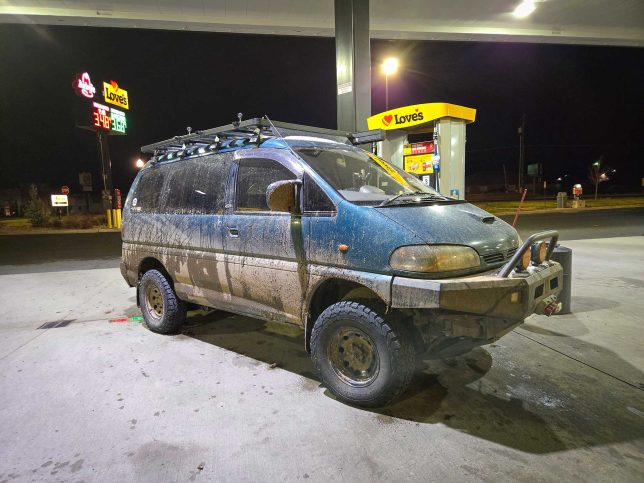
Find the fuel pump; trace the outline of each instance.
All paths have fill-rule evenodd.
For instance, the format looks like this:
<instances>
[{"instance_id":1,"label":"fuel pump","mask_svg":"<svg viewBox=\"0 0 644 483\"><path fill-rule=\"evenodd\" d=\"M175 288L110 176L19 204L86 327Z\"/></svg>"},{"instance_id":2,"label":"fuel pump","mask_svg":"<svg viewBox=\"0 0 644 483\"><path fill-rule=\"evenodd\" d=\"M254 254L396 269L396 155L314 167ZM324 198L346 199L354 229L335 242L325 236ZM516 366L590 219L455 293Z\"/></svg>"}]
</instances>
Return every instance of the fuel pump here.
<instances>
[{"instance_id":1,"label":"fuel pump","mask_svg":"<svg viewBox=\"0 0 644 483\"><path fill-rule=\"evenodd\" d=\"M385 131L385 140L379 143L377 153L400 168L419 177L422 181L446 196L461 199L465 196L465 138L466 124L474 122L476 114L476 109L447 103L428 103L397 108L371 116L367 120L369 129L380 129ZM426 136L426 140L409 144L409 134Z\"/></svg>"}]
</instances>

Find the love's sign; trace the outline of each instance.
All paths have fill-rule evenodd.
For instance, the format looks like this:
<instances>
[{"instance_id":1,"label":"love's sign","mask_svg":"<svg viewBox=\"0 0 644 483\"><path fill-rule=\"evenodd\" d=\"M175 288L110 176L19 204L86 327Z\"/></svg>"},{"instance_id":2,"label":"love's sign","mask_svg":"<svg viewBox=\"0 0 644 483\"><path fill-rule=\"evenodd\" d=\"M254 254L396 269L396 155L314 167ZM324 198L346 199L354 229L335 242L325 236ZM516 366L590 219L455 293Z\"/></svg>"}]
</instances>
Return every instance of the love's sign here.
<instances>
[{"instance_id":1,"label":"love's sign","mask_svg":"<svg viewBox=\"0 0 644 483\"><path fill-rule=\"evenodd\" d=\"M407 106L391 110L369 117L367 121L369 129L382 129L386 130L403 129L423 124L444 117L452 117L465 120L468 122L473 122L475 118L476 110L462 106L446 103L427 103L422 104Z\"/></svg>"}]
</instances>

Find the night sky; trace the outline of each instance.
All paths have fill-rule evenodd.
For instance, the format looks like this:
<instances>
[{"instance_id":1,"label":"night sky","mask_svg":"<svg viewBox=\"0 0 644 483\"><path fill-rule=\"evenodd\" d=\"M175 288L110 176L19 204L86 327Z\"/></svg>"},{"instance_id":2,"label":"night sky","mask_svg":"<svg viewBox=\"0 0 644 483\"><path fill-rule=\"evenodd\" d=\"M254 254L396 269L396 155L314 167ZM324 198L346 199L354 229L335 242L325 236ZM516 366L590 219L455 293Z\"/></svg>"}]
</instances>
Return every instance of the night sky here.
<instances>
[{"instance_id":1,"label":"night sky","mask_svg":"<svg viewBox=\"0 0 644 483\"><path fill-rule=\"evenodd\" d=\"M40 182L55 187L65 184L77 192L79 171L94 171L95 189L99 189L99 163L94 134L75 127L75 105L78 101L70 85L75 74L87 70L99 92L103 81L114 80L129 93L128 135L109 137L115 187L127 190L137 170L133 167L141 146L186 132L186 125L196 130L219 126L235 120L239 111L247 118L266 114L274 120L335 128L336 114L334 38L306 38L122 29L0 25L0 188L10 188L30 182ZM548 181L568 173L576 181L585 182L587 167L600 156L618 172L602 189L637 192L644 173L643 153L644 113L644 49L554 45L372 40L372 113L384 111L384 79L377 66L388 53L400 57L403 69L389 82L390 108L425 102L449 102L477 108L477 122L468 126L466 175L502 179L502 166L506 166L510 184L516 181L518 150L517 129L525 113L527 125L527 164L541 162Z\"/></svg>"}]
</instances>

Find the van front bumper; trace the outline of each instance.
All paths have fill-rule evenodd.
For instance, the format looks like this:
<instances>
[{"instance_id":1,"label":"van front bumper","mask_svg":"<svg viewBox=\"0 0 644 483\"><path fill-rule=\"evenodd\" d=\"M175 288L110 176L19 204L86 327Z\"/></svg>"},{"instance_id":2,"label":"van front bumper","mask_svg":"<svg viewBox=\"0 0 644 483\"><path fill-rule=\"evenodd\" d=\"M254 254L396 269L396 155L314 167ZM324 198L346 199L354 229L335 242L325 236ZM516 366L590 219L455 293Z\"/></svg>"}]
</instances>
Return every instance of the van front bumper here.
<instances>
[{"instance_id":1,"label":"van front bumper","mask_svg":"<svg viewBox=\"0 0 644 483\"><path fill-rule=\"evenodd\" d=\"M556 312L559 307L556 297L562 289L563 270L560 264L548 260L538 267L532 267L526 272L513 272L507 277L500 276L495 272L472 277L436 281L397 277L393 280L391 307L397 309L407 309L420 337L417 344L417 351L426 359L451 357L465 353L476 347L494 342L522 323L530 315Z\"/></svg>"},{"instance_id":2,"label":"van front bumper","mask_svg":"<svg viewBox=\"0 0 644 483\"><path fill-rule=\"evenodd\" d=\"M449 357L466 352L477 346L495 341L523 322L525 318L535 313L550 315L557 312L561 307L556 298L563 288L563 270L560 264L549 259L559 236L555 230L532 235L506 264L497 270L474 276L440 280L432 280L402 277L395 277L392 282L391 305L393 309L406 309L423 340L419 347L426 357ZM517 269L517 263L523 253L531 249L534 242L550 239L545 261L537 266L531 266L524 270Z\"/></svg>"},{"instance_id":3,"label":"van front bumper","mask_svg":"<svg viewBox=\"0 0 644 483\"><path fill-rule=\"evenodd\" d=\"M501 277L495 271L476 276L441 280L432 280L397 277L393 278L392 289L391 307L398 309L437 309L481 316L512 320L519 322L535 312L542 313L551 301L555 301L562 288L563 278L563 270L559 262L547 261L536 267L531 267L523 272L514 271L507 277Z\"/></svg>"},{"instance_id":4,"label":"van front bumper","mask_svg":"<svg viewBox=\"0 0 644 483\"><path fill-rule=\"evenodd\" d=\"M560 264L550 260L559 236L558 231L544 231L530 236L507 263L497 270L476 276L439 280L430 280L401 277L395 277L392 282L392 292L391 307L403 309L437 309L444 311L456 312L516 322L520 322L533 313L537 313L549 315L557 310L556 298L563 288L563 270ZM534 244L543 240L549 241L544 262L538 265L532 265L524 270L517 269L518 263L524 253L531 250Z\"/></svg>"}]
</instances>

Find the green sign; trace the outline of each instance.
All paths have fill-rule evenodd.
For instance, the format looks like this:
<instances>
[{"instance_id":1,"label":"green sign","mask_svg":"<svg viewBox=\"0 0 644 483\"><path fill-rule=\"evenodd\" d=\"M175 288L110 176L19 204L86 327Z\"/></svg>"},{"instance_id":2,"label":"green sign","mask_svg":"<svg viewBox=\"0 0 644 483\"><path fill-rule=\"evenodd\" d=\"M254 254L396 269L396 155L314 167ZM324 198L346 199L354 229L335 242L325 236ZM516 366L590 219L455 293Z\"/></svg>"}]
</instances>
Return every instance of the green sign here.
<instances>
[{"instance_id":1,"label":"green sign","mask_svg":"<svg viewBox=\"0 0 644 483\"><path fill-rule=\"evenodd\" d=\"M542 174L541 163L536 163L532 164L528 164L527 167L527 174L530 176L535 176L533 177L539 176Z\"/></svg>"}]
</instances>

